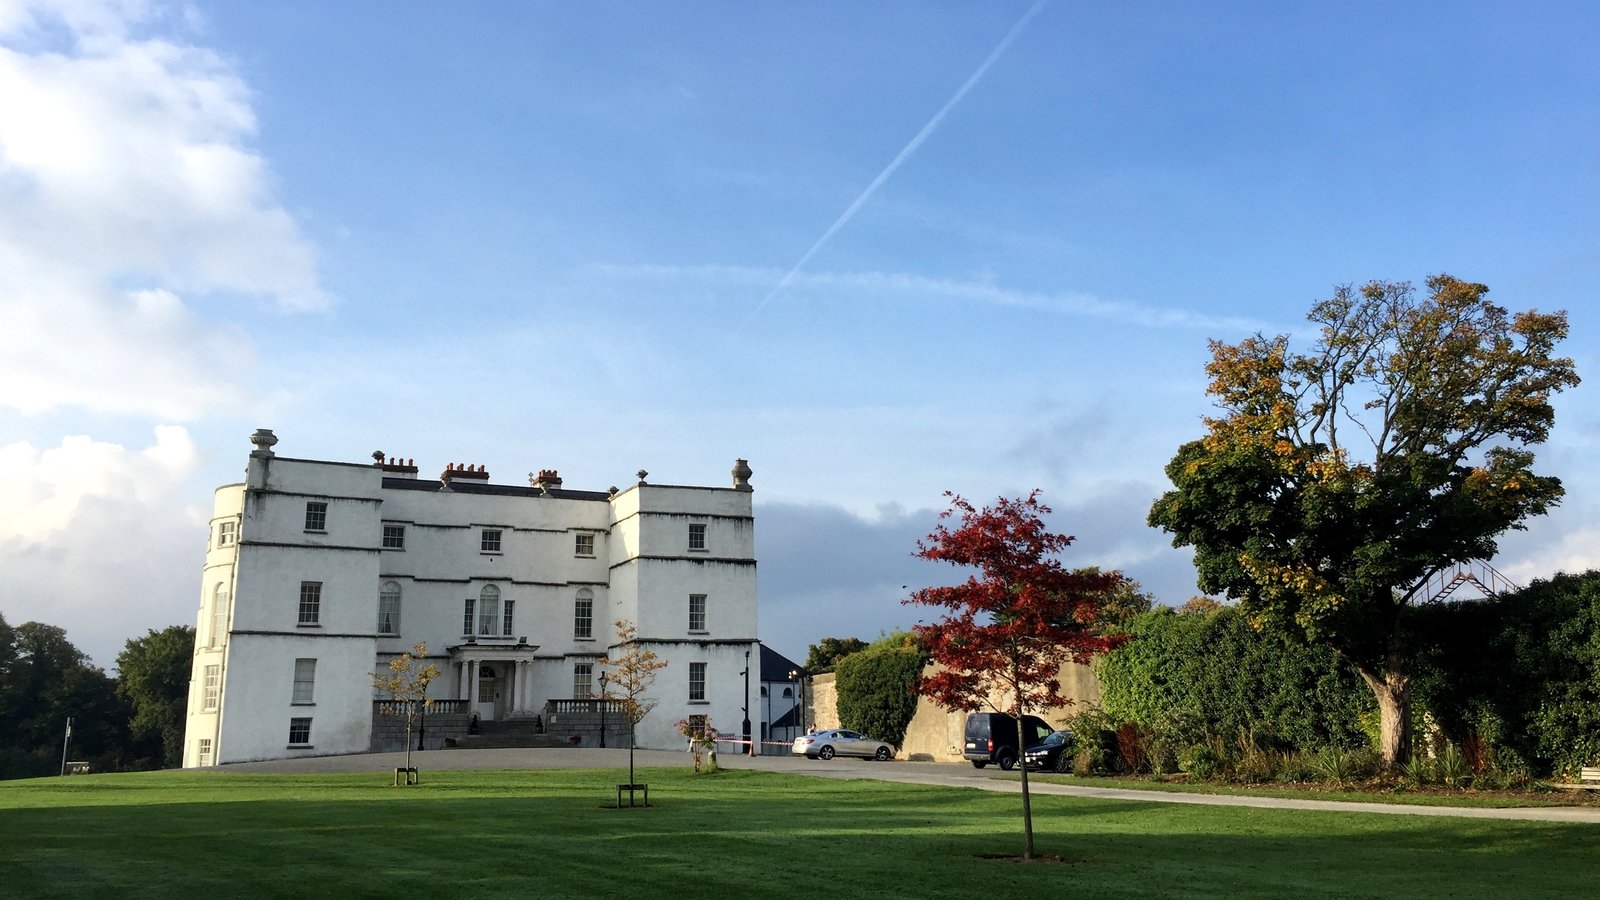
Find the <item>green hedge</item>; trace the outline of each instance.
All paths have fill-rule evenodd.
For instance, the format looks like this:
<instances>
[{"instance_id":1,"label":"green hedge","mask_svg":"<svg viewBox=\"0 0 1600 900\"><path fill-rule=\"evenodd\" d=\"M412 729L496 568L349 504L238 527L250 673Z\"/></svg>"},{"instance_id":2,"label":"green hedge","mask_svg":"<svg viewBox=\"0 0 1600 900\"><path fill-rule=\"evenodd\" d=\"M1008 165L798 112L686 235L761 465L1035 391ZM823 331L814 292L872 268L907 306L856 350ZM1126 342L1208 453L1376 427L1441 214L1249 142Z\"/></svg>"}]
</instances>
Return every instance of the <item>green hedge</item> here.
<instances>
[{"instance_id":1,"label":"green hedge","mask_svg":"<svg viewBox=\"0 0 1600 900\"><path fill-rule=\"evenodd\" d=\"M842 727L858 731L899 747L917 707L916 680L926 661L926 656L910 634L898 633L881 639L865 649L838 660L835 670L839 719Z\"/></svg>"},{"instance_id":2,"label":"green hedge","mask_svg":"<svg viewBox=\"0 0 1600 900\"><path fill-rule=\"evenodd\" d=\"M1113 719L1153 728L1179 743L1219 739L1232 743L1243 733L1257 746L1290 749L1363 746L1368 741L1358 722L1375 705L1370 691L1328 648L1298 642L1273 631L1257 632L1231 607L1204 613L1179 614L1167 607L1134 617L1128 630L1134 638L1099 661L1103 708Z\"/></svg>"},{"instance_id":3,"label":"green hedge","mask_svg":"<svg viewBox=\"0 0 1600 900\"><path fill-rule=\"evenodd\" d=\"M1415 690L1448 739L1468 747L1482 742L1496 754L1495 764L1508 768L1526 767L1537 773L1566 773L1582 766L1600 764L1600 571L1577 575L1560 574L1549 580L1540 580L1515 593L1488 600L1459 602L1418 609L1412 619L1414 644L1419 647Z\"/></svg>"}]
</instances>

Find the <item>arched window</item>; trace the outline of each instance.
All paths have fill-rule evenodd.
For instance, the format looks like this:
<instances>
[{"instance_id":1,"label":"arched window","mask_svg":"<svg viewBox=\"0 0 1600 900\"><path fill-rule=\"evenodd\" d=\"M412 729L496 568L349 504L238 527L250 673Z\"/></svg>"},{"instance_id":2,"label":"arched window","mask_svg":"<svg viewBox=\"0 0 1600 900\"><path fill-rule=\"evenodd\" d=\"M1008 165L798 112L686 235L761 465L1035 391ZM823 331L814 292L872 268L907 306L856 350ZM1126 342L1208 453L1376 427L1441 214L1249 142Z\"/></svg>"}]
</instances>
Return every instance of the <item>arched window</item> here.
<instances>
[{"instance_id":1,"label":"arched window","mask_svg":"<svg viewBox=\"0 0 1600 900\"><path fill-rule=\"evenodd\" d=\"M574 637L580 639L593 639L593 632L594 597L592 589L582 588L577 591L574 609Z\"/></svg>"},{"instance_id":2,"label":"arched window","mask_svg":"<svg viewBox=\"0 0 1600 900\"><path fill-rule=\"evenodd\" d=\"M793 688L785 687L782 695L784 699L792 699L794 695Z\"/></svg>"},{"instance_id":3,"label":"arched window","mask_svg":"<svg viewBox=\"0 0 1600 900\"><path fill-rule=\"evenodd\" d=\"M213 596L212 605L212 624L209 645L213 647L219 647L223 645L228 629L228 621L230 609L230 596L227 583L223 582L216 585Z\"/></svg>"},{"instance_id":4,"label":"arched window","mask_svg":"<svg viewBox=\"0 0 1600 900\"><path fill-rule=\"evenodd\" d=\"M760 690L760 697L768 697L768 689L764 684Z\"/></svg>"},{"instance_id":5,"label":"arched window","mask_svg":"<svg viewBox=\"0 0 1600 900\"><path fill-rule=\"evenodd\" d=\"M398 635L400 631L401 589L398 583L391 581L384 582L380 590L377 631L379 635Z\"/></svg>"},{"instance_id":6,"label":"arched window","mask_svg":"<svg viewBox=\"0 0 1600 900\"><path fill-rule=\"evenodd\" d=\"M498 633L500 589L494 585L486 585L480 592L478 607L479 628L478 633L482 635L493 635Z\"/></svg>"}]
</instances>

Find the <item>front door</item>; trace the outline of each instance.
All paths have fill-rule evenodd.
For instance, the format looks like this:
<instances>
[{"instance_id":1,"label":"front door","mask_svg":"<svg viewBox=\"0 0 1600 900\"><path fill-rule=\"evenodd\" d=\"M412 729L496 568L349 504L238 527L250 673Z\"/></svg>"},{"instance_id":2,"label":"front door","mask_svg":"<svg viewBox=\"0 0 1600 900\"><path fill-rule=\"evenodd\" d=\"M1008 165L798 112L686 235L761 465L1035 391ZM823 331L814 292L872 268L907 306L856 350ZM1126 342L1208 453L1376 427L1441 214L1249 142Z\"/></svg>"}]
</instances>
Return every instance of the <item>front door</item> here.
<instances>
[{"instance_id":1,"label":"front door","mask_svg":"<svg viewBox=\"0 0 1600 900\"><path fill-rule=\"evenodd\" d=\"M480 663L478 667L479 678L478 689L478 707L477 711L480 721L494 721L496 717L495 713L498 703L500 681L495 668L487 664Z\"/></svg>"}]
</instances>

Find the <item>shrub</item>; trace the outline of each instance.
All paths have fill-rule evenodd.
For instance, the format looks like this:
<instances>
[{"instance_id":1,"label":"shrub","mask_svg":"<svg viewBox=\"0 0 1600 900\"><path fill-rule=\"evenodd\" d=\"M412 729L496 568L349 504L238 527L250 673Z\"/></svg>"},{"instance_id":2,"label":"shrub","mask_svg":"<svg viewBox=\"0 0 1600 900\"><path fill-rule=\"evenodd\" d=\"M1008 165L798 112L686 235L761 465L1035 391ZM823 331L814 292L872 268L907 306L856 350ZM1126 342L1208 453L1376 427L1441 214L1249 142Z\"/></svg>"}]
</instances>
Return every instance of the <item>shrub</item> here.
<instances>
[{"instance_id":1,"label":"shrub","mask_svg":"<svg viewBox=\"0 0 1600 900\"><path fill-rule=\"evenodd\" d=\"M1440 782L1452 789L1464 787L1471 774L1467 758L1455 744L1447 744L1436 761L1435 768Z\"/></svg>"},{"instance_id":2,"label":"shrub","mask_svg":"<svg viewBox=\"0 0 1600 900\"><path fill-rule=\"evenodd\" d=\"M1142 730L1134 723L1121 723L1115 731L1118 756L1121 771L1133 773L1149 770L1149 759Z\"/></svg>"},{"instance_id":3,"label":"shrub","mask_svg":"<svg viewBox=\"0 0 1600 900\"><path fill-rule=\"evenodd\" d=\"M1315 767L1322 779L1342 785L1356 777L1351 751L1347 751L1335 746L1328 746L1317 752Z\"/></svg>"},{"instance_id":4,"label":"shrub","mask_svg":"<svg viewBox=\"0 0 1600 900\"><path fill-rule=\"evenodd\" d=\"M1178 755L1178 767L1194 779L1208 781L1216 779L1222 771L1222 757L1212 746L1203 743L1192 745Z\"/></svg>"},{"instance_id":5,"label":"shrub","mask_svg":"<svg viewBox=\"0 0 1600 900\"><path fill-rule=\"evenodd\" d=\"M835 667L839 721L842 727L862 732L899 747L917 707L916 681L927 659L910 634L900 633L876 641L865 649L839 659Z\"/></svg>"},{"instance_id":6,"label":"shrub","mask_svg":"<svg viewBox=\"0 0 1600 900\"><path fill-rule=\"evenodd\" d=\"M1352 747L1366 742L1356 725L1357 716L1375 706L1371 692L1328 648L1297 642L1277 631L1256 632L1236 610L1226 607L1205 614L1178 615L1165 607L1133 618L1129 630L1134 639L1103 657L1098 665L1106 711L1116 718L1161 731L1169 727L1176 732L1171 745L1179 749L1213 736L1232 736L1242 728L1258 728L1271 738L1261 746L1282 749L1333 745Z\"/></svg>"},{"instance_id":7,"label":"shrub","mask_svg":"<svg viewBox=\"0 0 1600 900\"><path fill-rule=\"evenodd\" d=\"M1277 780L1287 783L1300 783L1314 781L1318 776L1315 754L1305 751L1283 752L1279 758Z\"/></svg>"}]
</instances>

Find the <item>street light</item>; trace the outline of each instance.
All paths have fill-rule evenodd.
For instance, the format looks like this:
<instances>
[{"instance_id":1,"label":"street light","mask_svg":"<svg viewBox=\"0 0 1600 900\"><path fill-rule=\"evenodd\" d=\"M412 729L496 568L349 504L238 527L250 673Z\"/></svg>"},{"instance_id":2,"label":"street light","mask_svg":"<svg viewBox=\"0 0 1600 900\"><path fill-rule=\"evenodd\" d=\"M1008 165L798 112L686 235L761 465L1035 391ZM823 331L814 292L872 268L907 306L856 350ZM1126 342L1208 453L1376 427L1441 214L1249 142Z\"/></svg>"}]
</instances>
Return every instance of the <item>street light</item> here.
<instances>
[{"instance_id":1,"label":"street light","mask_svg":"<svg viewBox=\"0 0 1600 900\"><path fill-rule=\"evenodd\" d=\"M747 754L752 756L756 755L756 749L751 740L751 722L748 715L750 650L746 649L745 654L745 666L742 674L744 678L744 697L742 729Z\"/></svg>"},{"instance_id":2,"label":"street light","mask_svg":"<svg viewBox=\"0 0 1600 900\"><path fill-rule=\"evenodd\" d=\"M805 696L804 672L799 669L793 669L788 673L790 680L796 682L798 718L798 724L802 731L805 727L804 702Z\"/></svg>"},{"instance_id":3,"label":"street light","mask_svg":"<svg viewBox=\"0 0 1600 900\"><path fill-rule=\"evenodd\" d=\"M600 697L600 724L599 745L602 749L606 747L605 731L606 721L607 693L606 695L608 678L606 673L602 671L599 676L601 688Z\"/></svg>"}]
</instances>

